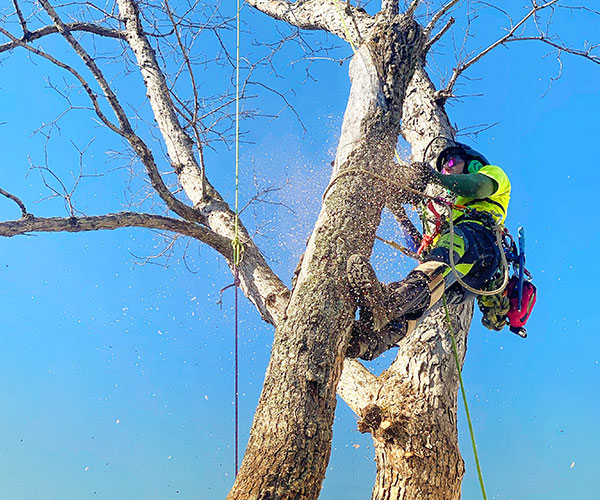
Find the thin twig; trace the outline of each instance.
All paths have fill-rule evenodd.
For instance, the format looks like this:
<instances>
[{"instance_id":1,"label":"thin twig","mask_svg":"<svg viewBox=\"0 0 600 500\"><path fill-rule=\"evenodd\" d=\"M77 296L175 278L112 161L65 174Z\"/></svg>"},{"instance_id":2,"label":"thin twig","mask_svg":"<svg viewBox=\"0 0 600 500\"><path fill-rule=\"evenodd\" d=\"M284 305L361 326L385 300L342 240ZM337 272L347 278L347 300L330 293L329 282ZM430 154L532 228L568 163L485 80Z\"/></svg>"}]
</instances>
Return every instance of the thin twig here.
<instances>
[{"instance_id":1,"label":"thin twig","mask_svg":"<svg viewBox=\"0 0 600 500\"><path fill-rule=\"evenodd\" d=\"M425 36L429 36L433 30L438 21L451 9L462 0L452 0L444 5L432 18L424 30Z\"/></svg>"},{"instance_id":2,"label":"thin twig","mask_svg":"<svg viewBox=\"0 0 600 500\"><path fill-rule=\"evenodd\" d=\"M274 89L269 87L263 83L259 82L251 81L249 84L261 86L267 90L272 92L279 96L285 103L287 107L283 109L289 108L293 113L296 117L304 132L307 133L307 129L302 121L300 116L293 106L289 103L284 94L281 93Z\"/></svg>"},{"instance_id":3,"label":"thin twig","mask_svg":"<svg viewBox=\"0 0 600 500\"><path fill-rule=\"evenodd\" d=\"M461 64L455 69L451 78L444 92L445 94L450 95L457 80L461 73L474 64L495 48L507 42L514 34L518 29L526 23L528 19L538 12L556 3L559 0L552 0L542 5L537 5L534 3L532 8L517 24L513 26L507 34L489 46L481 52L469 60Z\"/></svg>"},{"instance_id":4,"label":"thin twig","mask_svg":"<svg viewBox=\"0 0 600 500\"><path fill-rule=\"evenodd\" d=\"M516 41L538 41L550 45L559 51L583 57L597 64L600 64L600 55L592 55L591 51L599 47L600 47L600 44L592 45L586 51L570 48L552 41L543 35L535 37L514 37L504 43L508 43Z\"/></svg>"},{"instance_id":5,"label":"thin twig","mask_svg":"<svg viewBox=\"0 0 600 500\"><path fill-rule=\"evenodd\" d=\"M451 17L450 18L443 28L435 35L429 40L425 46L424 52L427 53L435 43L437 43L451 27L455 22L455 18Z\"/></svg>"},{"instance_id":6,"label":"thin twig","mask_svg":"<svg viewBox=\"0 0 600 500\"><path fill-rule=\"evenodd\" d=\"M122 131L107 118L101 109L98 102L98 97L83 77L74 69L70 66L57 59L51 55L24 42L15 37L10 33L0 26L0 32L18 46L22 47L35 54L49 61L55 65L71 73L80 83L92 102L95 112L103 123L112 130L122 135Z\"/></svg>"},{"instance_id":7,"label":"thin twig","mask_svg":"<svg viewBox=\"0 0 600 500\"><path fill-rule=\"evenodd\" d=\"M161 177L150 149L134 131L118 99L101 71L91 57L73 36L52 7L46 0L38 0L53 20L58 30L74 49L92 73L102 89L110 105L117 117L120 126L113 124L104 114L99 106L98 99L86 80L73 68L50 55L19 40L0 26L0 32L19 45L60 67L68 71L77 78L92 101L96 113L102 122L113 131L126 139L140 158L146 169L154 188L172 211L188 220L204 221L204 217L198 211L182 202L173 196Z\"/></svg>"},{"instance_id":8,"label":"thin twig","mask_svg":"<svg viewBox=\"0 0 600 500\"><path fill-rule=\"evenodd\" d=\"M25 205L20 198L8 192L1 188L0 189L0 195L4 196L9 199L15 202L19 207L21 211L23 217L28 217L32 215L28 213Z\"/></svg>"}]
</instances>

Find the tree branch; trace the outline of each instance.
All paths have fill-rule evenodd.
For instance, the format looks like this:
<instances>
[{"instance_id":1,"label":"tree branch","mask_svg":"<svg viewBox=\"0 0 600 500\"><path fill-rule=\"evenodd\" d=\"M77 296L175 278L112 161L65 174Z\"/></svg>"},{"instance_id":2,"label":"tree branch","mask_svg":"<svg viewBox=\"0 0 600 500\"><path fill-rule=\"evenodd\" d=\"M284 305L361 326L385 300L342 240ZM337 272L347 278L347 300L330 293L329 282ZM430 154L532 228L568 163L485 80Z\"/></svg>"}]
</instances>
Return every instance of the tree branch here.
<instances>
[{"instance_id":1,"label":"tree branch","mask_svg":"<svg viewBox=\"0 0 600 500\"><path fill-rule=\"evenodd\" d=\"M600 55L592 55L591 51L600 46L600 45L590 45L589 49L585 51L571 48L565 46L552 41L543 35L535 37L534 36L528 37L516 37L506 41L505 43L520 41L539 41L555 48L559 51L583 57L597 64L600 64Z\"/></svg>"},{"instance_id":2,"label":"tree branch","mask_svg":"<svg viewBox=\"0 0 600 500\"><path fill-rule=\"evenodd\" d=\"M152 109L180 183L194 206L203 216L206 224L216 233L230 239L234 238L236 223L235 214L208 180L204 178L193 151L193 142L183 129L177 118L174 104L170 96L163 72L157 60L156 55L143 30L137 4L132 0L118 0L119 9L125 25L126 38L135 56L146 87ZM238 221L239 236L244 246L244 256L238 268L241 287L248 298L254 303L262 317L269 323L274 324L284 315L289 299L289 291L268 265L261 253L250 237L245 227Z\"/></svg>"},{"instance_id":3,"label":"tree branch","mask_svg":"<svg viewBox=\"0 0 600 500\"><path fill-rule=\"evenodd\" d=\"M451 0L440 9L432 18L426 27L424 31L425 36L429 37L438 21L446 14L456 5L462 0Z\"/></svg>"},{"instance_id":4,"label":"tree branch","mask_svg":"<svg viewBox=\"0 0 600 500\"><path fill-rule=\"evenodd\" d=\"M451 17L450 18L443 28L427 42L424 50L426 54L436 42L437 43L450 28L455 22L455 18Z\"/></svg>"},{"instance_id":5,"label":"tree branch","mask_svg":"<svg viewBox=\"0 0 600 500\"><path fill-rule=\"evenodd\" d=\"M203 222L201 213L177 199L164 183L156 165L152 153L145 143L134 132L125 113L116 96L94 61L70 33L67 26L62 21L46 0L39 0L42 4L54 21L58 32L63 35L86 64L100 85L119 121L120 127L113 124L105 115L100 107L97 96L88 83L75 69L50 55L18 39L0 26L0 32L9 38L14 43L46 59L59 67L68 71L79 81L91 100L97 115L104 124L113 131L127 139L142 161L146 168L151 181L154 188L165 202L169 208L185 219Z\"/></svg>"},{"instance_id":6,"label":"tree branch","mask_svg":"<svg viewBox=\"0 0 600 500\"><path fill-rule=\"evenodd\" d=\"M22 216L26 217L30 215L27 211L27 210L24 204L17 196L13 195L10 193L1 188L0 189L0 195L4 196L9 199L13 201L18 205L21 210Z\"/></svg>"},{"instance_id":7,"label":"tree branch","mask_svg":"<svg viewBox=\"0 0 600 500\"><path fill-rule=\"evenodd\" d=\"M286 0L247 0L251 6L275 19L284 21L294 26L308 30L324 30L336 35L349 43L351 42L347 34L336 7L335 0L315 0L297 1L293 3ZM342 10L348 15L346 25L353 41L357 42L363 38L365 33L374 25L375 20L361 8L357 8L346 4Z\"/></svg>"},{"instance_id":8,"label":"tree branch","mask_svg":"<svg viewBox=\"0 0 600 500\"><path fill-rule=\"evenodd\" d=\"M493 49L507 42L514 34L518 29L526 23L528 19L538 12L554 4L559 0L551 0L539 6L534 3L530 11L515 25L511 29L505 36L499 39L481 52L469 60L461 64L455 69L451 78L447 86L442 92L443 94L448 96L452 94L452 90L459 76L468 68L478 61Z\"/></svg>"},{"instance_id":9,"label":"tree branch","mask_svg":"<svg viewBox=\"0 0 600 500\"><path fill-rule=\"evenodd\" d=\"M422 1L423 0L412 0L411 4L410 4L405 13L408 16L413 17L416 10Z\"/></svg>"},{"instance_id":10,"label":"tree branch","mask_svg":"<svg viewBox=\"0 0 600 500\"><path fill-rule=\"evenodd\" d=\"M109 38L124 39L124 34L122 31L108 28L105 28L92 23L75 22L73 23L66 23L65 26L69 31L79 31L91 33ZM50 34L54 34L59 33L57 26L50 25L28 33L26 37L23 38L24 41L31 42ZM0 46L0 53L8 51L20 46L19 42L12 41L1 45Z\"/></svg>"},{"instance_id":11,"label":"tree branch","mask_svg":"<svg viewBox=\"0 0 600 500\"><path fill-rule=\"evenodd\" d=\"M137 4L132 0L118 0L119 9L125 25L126 40L133 51L146 86L151 106L156 120L166 145L169 156L179 180L186 194L195 206L199 206L213 200L220 204L224 203L217 191L206 180L203 175L203 168L198 164L193 151L193 143L179 122L177 116L174 104L171 98L165 77L156 58L155 52L151 46L143 30Z\"/></svg>"},{"instance_id":12,"label":"tree branch","mask_svg":"<svg viewBox=\"0 0 600 500\"><path fill-rule=\"evenodd\" d=\"M19 5L18 0L13 0L14 7L22 29L24 38L27 39L29 34L29 29L28 29L25 17L23 15Z\"/></svg>"},{"instance_id":13,"label":"tree branch","mask_svg":"<svg viewBox=\"0 0 600 500\"><path fill-rule=\"evenodd\" d=\"M47 0L38 0L52 20L60 33L71 46L93 74L115 114L119 122L122 133L128 133L133 132L126 115L116 96L102 72L93 59L71 33L67 26Z\"/></svg>"},{"instance_id":14,"label":"tree branch","mask_svg":"<svg viewBox=\"0 0 600 500\"><path fill-rule=\"evenodd\" d=\"M121 212L98 216L41 218L29 214L17 220L0 222L0 237L11 237L36 232L81 232L101 230L111 230L132 227L155 229L172 232L193 238L208 245L224 257L231 268L233 256L231 240L193 222L157 215L132 212ZM251 280L243 280L240 284L243 292L256 306L263 319L275 325L284 314L280 302L289 296L289 291L269 269L264 269L265 264L251 252L243 257L243 272L257 275L262 281L259 285Z\"/></svg>"},{"instance_id":15,"label":"tree branch","mask_svg":"<svg viewBox=\"0 0 600 500\"><path fill-rule=\"evenodd\" d=\"M194 101L194 106L192 115L190 119L190 124L194 132L196 142L196 146L198 150L201 182L201 192L205 194L206 190L205 182L206 176L203 155L203 148L198 127L199 100L197 87L191 63L187 49L182 41L179 31L179 28L169 5L168 0L164 0L165 10L172 24L179 48L187 68L193 93Z\"/></svg>"},{"instance_id":16,"label":"tree branch","mask_svg":"<svg viewBox=\"0 0 600 500\"><path fill-rule=\"evenodd\" d=\"M97 96L88 83L75 69L43 51L32 46L20 40L0 26L0 33L1 33L12 41L16 46L20 46L37 55L47 60L53 64L71 73L80 83L92 102L95 111L100 120L109 128L115 132L122 135L122 131L106 117L99 105Z\"/></svg>"},{"instance_id":17,"label":"tree branch","mask_svg":"<svg viewBox=\"0 0 600 500\"><path fill-rule=\"evenodd\" d=\"M356 415L360 417L363 409L374 401L382 384L374 374L373 374L359 362L355 360L347 359L344 362L342 375L337 387L337 393L348 405L352 409Z\"/></svg>"},{"instance_id":18,"label":"tree branch","mask_svg":"<svg viewBox=\"0 0 600 500\"><path fill-rule=\"evenodd\" d=\"M9 237L35 232L82 232L100 230L111 230L129 227L139 227L169 231L192 237L209 245L228 260L232 259L232 249L230 240L221 236L202 226L191 222L158 215L132 212L122 212L98 216L72 217L54 217L48 218L38 217L28 214L22 218L17 220L0 222L0 236Z\"/></svg>"}]
</instances>

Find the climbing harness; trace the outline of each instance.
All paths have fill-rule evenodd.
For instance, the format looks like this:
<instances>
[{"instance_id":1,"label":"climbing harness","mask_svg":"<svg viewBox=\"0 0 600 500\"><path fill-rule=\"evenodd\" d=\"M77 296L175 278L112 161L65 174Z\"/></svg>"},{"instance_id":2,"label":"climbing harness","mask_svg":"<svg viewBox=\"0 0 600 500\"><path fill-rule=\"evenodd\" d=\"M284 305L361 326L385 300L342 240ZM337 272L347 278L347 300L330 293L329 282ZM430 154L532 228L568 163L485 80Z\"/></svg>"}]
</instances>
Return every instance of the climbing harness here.
<instances>
[{"instance_id":1,"label":"climbing harness","mask_svg":"<svg viewBox=\"0 0 600 500\"><path fill-rule=\"evenodd\" d=\"M445 207L449 211L448 220L450 232L450 248L453 248L454 238L454 225L452 221L452 210L471 211L469 212L475 218L475 210L468 209L465 205L458 205L450 202L440 197L432 196L399 182L393 181L377 173L358 168L344 170L338 173L330 182L323 195L323 200L325 200L332 186L342 177L347 175L359 173L368 175L389 185L403 189L417 195L422 198L430 200L428 206L432 208L437 217L434 231L431 235L423 234L423 240L417 252L417 261L423 252L435 239L442 227L442 219L438 212L436 211L432 202L436 202ZM491 228L495 233L500 251L503 265L505 269L505 277L500 288L491 291L476 289L464 283L456 269L453 252L449 252L450 260L450 266L458 282L466 289L478 295L494 295L505 289L508 282L508 266L500 240L503 226L499 225L495 225ZM414 257L414 252L394 242L376 236L377 239L387 244L409 256Z\"/></svg>"},{"instance_id":2,"label":"climbing harness","mask_svg":"<svg viewBox=\"0 0 600 500\"><path fill-rule=\"evenodd\" d=\"M438 212L435 207L433 200L430 200L426 207L435 217L435 224L434 229L431 234L424 233L422 239L421 243L417 251L417 255L420 257L423 253L435 240L436 236L440 234L443 225L443 221L442 217Z\"/></svg>"},{"instance_id":3,"label":"climbing harness","mask_svg":"<svg viewBox=\"0 0 600 500\"><path fill-rule=\"evenodd\" d=\"M525 326L531 314L537 298L537 290L532 281L532 276L525 266L525 236L524 227L519 227L518 232L519 249L509 232L505 231L503 242L508 261L513 265L514 274L510 279L506 288L501 293L488 297L478 297L478 305L483 314L481 323L489 329L499 331L508 324L510 331L524 338L528 337Z\"/></svg>"},{"instance_id":4,"label":"climbing harness","mask_svg":"<svg viewBox=\"0 0 600 500\"><path fill-rule=\"evenodd\" d=\"M503 291L507 286L509 279L509 267L503 245L502 244L502 235L505 228L500 224L496 224L491 228L495 235L497 244L500 251L503 277L502 284L494 290L486 290L473 288L464 282L456 269L453 251L449 251L450 266L459 284L469 291L478 295L485 295L483 296L495 295ZM446 205L448 212L448 221L450 228L449 235L450 233L450 249L454 249L454 240L455 234L454 227L454 223L452 219L452 205Z\"/></svg>"}]
</instances>

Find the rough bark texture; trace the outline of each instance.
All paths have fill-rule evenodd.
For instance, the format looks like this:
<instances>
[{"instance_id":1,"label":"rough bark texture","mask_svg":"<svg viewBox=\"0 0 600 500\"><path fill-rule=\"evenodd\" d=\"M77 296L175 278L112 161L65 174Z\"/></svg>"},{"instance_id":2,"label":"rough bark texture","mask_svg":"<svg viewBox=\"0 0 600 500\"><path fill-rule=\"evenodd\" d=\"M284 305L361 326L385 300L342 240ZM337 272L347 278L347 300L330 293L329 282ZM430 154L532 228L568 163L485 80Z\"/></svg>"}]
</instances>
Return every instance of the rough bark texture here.
<instances>
[{"instance_id":1,"label":"rough bark texture","mask_svg":"<svg viewBox=\"0 0 600 500\"><path fill-rule=\"evenodd\" d=\"M464 467L458 447L456 416L458 376L444 314L441 307L430 316L411 337L401 344L398 355L392 366L380 378L381 389L373 402L363 410L363 417L359 425L362 430L372 432L376 451L377 475L372 499L396 499L433 498L441 500L459 500ZM466 336L471 318L472 302L453 314L453 323L458 335L459 356L464 360Z\"/></svg>"},{"instance_id":2,"label":"rough bark texture","mask_svg":"<svg viewBox=\"0 0 600 500\"><path fill-rule=\"evenodd\" d=\"M398 499L431 498L442 500L459 500L464 467L459 451L456 418L458 376L452 352L449 331L442 308L438 308L419 327L411 337L402 342L396 359L390 369L381 376L382 390L371 408L382 408L389 418L384 418L381 425L373 429L378 471L372 499ZM423 69L419 68L415 73L404 104L403 136L410 142L414 158L420 160L427 145L436 136L453 137L453 131L442 104L434 99L434 88ZM462 360L466 350L466 338L472 314L472 303L465 306L450 308Z\"/></svg>"},{"instance_id":3,"label":"rough bark texture","mask_svg":"<svg viewBox=\"0 0 600 500\"><path fill-rule=\"evenodd\" d=\"M273 18L287 22L302 29L315 30L324 30L336 35L350 43L360 44L367 33L374 23L374 19L362 9L354 7L346 2L341 4L333 0L309 0L293 2L286 0L248 0L249 4ZM340 5L346 18L345 27L341 20L338 9ZM352 40L348 39L346 29L352 38Z\"/></svg>"},{"instance_id":4,"label":"rough bark texture","mask_svg":"<svg viewBox=\"0 0 600 500\"><path fill-rule=\"evenodd\" d=\"M404 138L410 143L413 161L432 161L440 151L439 144L433 143L424 159L425 150L434 138L441 136L453 138L455 132L446 113L443 100L437 98L436 90L424 68L420 66L415 71L404 102L403 123L401 132Z\"/></svg>"},{"instance_id":5,"label":"rough bark texture","mask_svg":"<svg viewBox=\"0 0 600 500\"><path fill-rule=\"evenodd\" d=\"M305 499L318 497L329 458L337 383L341 373L354 307L349 297L346 270L347 258L354 253L370 254L383 203L380 186L365 174L338 175L345 170L361 169L384 175L389 167L399 132L403 98L424 42L417 25L410 19L396 18L393 22L374 28L371 39L353 59L350 70L352 89L345 116L333 176L338 180L328 192L308 246L286 316L276 331L271 360L251 432L249 444L236 482L228 499Z\"/></svg>"},{"instance_id":6,"label":"rough bark texture","mask_svg":"<svg viewBox=\"0 0 600 500\"><path fill-rule=\"evenodd\" d=\"M443 309L439 308L423 321L412 335L401 342L397 356L391 367L379 377L357 376L354 369L345 371L340 384L340 394L360 417L359 430L373 434L377 468L377 475L372 498L378 500L402 500L428 498L439 500L456 500L460 498L460 486L465 469L458 447L456 420L456 398L458 387L458 375L451 348L451 341ZM428 143L436 136L453 137L453 131L441 102L435 100L435 89L421 66L415 72L404 101L402 134L411 145L414 159L421 160ZM466 338L472 314L472 303L450 309L462 361L466 350ZM364 382L353 388L363 393L362 397L350 396L356 378Z\"/></svg>"}]
</instances>

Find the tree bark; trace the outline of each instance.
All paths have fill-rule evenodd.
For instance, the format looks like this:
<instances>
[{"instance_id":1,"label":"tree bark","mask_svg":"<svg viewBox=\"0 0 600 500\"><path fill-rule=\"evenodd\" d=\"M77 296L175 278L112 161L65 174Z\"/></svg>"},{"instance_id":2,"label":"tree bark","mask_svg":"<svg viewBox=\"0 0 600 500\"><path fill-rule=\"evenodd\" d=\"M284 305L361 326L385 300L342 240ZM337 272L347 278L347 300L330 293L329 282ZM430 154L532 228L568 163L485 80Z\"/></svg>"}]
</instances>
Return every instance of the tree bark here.
<instances>
[{"instance_id":1,"label":"tree bark","mask_svg":"<svg viewBox=\"0 0 600 500\"><path fill-rule=\"evenodd\" d=\"M362 46L350 64L351 91L345 115L332 178L333 184L327 192L321 212L309 242L285 318L276 331L272 355L244 459L229 499L312 499L318 497L330 453L337 383L341 373L355 306L350 297L345 267L348 257L355 253L370 254L383 205L382 184L368 174L389 175L394 151L399 133L404 95L424 44L420 29L412 19L398 17L373 29L371 40Z\"/></svg>"},{"instance_id":2,"label":"tree bark","mask_svg":"<svg viewBox=\"0 0 600 500\"><path fill-rule=\"evenodd\" d=\"M265 320L277 325L273 353L242 468L229 498L234 499L310 499L317 498L329 458L336 389L360 417L359 429L373 435L378 473L373 493L373 499L459 499L464 466L458 448L456 421L458 378L445 318L441 310L434 311L409 338L403 340L393 365L378 378L356 361L343 360L354 312L345 274L347 258L354 253L369 255L388 191L378 178L394 178L392 156L400 132L411 145L414 160L433 160L439 149L427 147L436 136L452 137L454 133L443 106L460 74L498 46L517 40L538 40L558 50L599 62L590 50L580 51L555 42L547 31L533 37L515 36L529 19L559 3L555 0L533 5L525 16L489 47L457 65L446 89L437 93L423 67L426 52L454 22L452 18L430 39L434 27L460 1L448 0L423 30L412 18L421 0L412 0L404 16L398 16L398 1L382 0L382 10L376 17L347 3L339 10L338 0L247 0L255 8L300 28L325 30L361 47L349 67L352 84L331 181L290 300L290 293L268 265L242 225L240 233L247 249L239 269L242 289ZM180 123L164 76L139 15L138 0L116 0L124 27L123 31L83 22L64 23L48 0L38 0L55 24L32 31L14 1L24 37L15 37L0 25L0 32L11 41L0 45L0 54L21 46L67 71L77 78L93 103L97 115L106 126L125 137L147 167L152 185L169 208L183 220L150 214L122 213L87 217L43 218L30 215L21 200L0 188L0 193L18 204L23 218L0 223L0 237L34 232L110 230L123 227L144 227L172 231L196 238L218 251L232 267L231 240L234 234L235 214L206 178L201 160L196 159L193 143ZM120 103L94 60L71 32L78 31L126 41L132 49L170 159L190 205L180 200L164 183L149 148L136 136ZM118 126L105 117L89 84L76 70L30 44L52 33L61 33L88 67L118 118ZM461 365L474 304L451 308Z\"/></svg>"},{"instance_id":3,"label":"tree bark","mask_svg":"<svg viewBox=\"0 0 600 500\"><path fill-rule=\"evenodd\" d=\"M464 467L458 446L456 419L458 376L443 308L438 308L410 338L401 343L398 355L391 367L379 377L380 388L374 401L363 410L359 430L372 433L376 455L377 473L372 499L405 500L419 498L433 498L441 500L459 500ZM466 350L466 333L469 327L472 310L472 301L452 314L453 325L458 335L459 356L462 364Z\"/></svg>"},{"instance_id":4,"label":"tree bark","mask_svg":"<svg viewBox=\"0 0 600 500\"><path fill-rule=\"evenodd\" d=\"M377 474L372 496L373 500L402 500L428 498L439 500L459 500L464 466L459 450L456 420L458 378L447 322L442 308L438 308L423 321L412 335L401 342L397 356L392 366L379 377L356 376L357 369L345 371L340 384L340 393L361 418L358 425L361 432L369 432L373 435ZM402 134L411 145L414 160L421 161L429 142L437 136L453 137L453 132L442 102L435 99L435 88L422 67L417 67L404 101ZM466 339L472 314L472 302L462 306L450 308L454 329L457 339L461 364L466 352ZM350 396L355 378L365 381L359 388L364 397ZM427 160L435 156L429 151Z\"/></svg>"}]
</instances>

